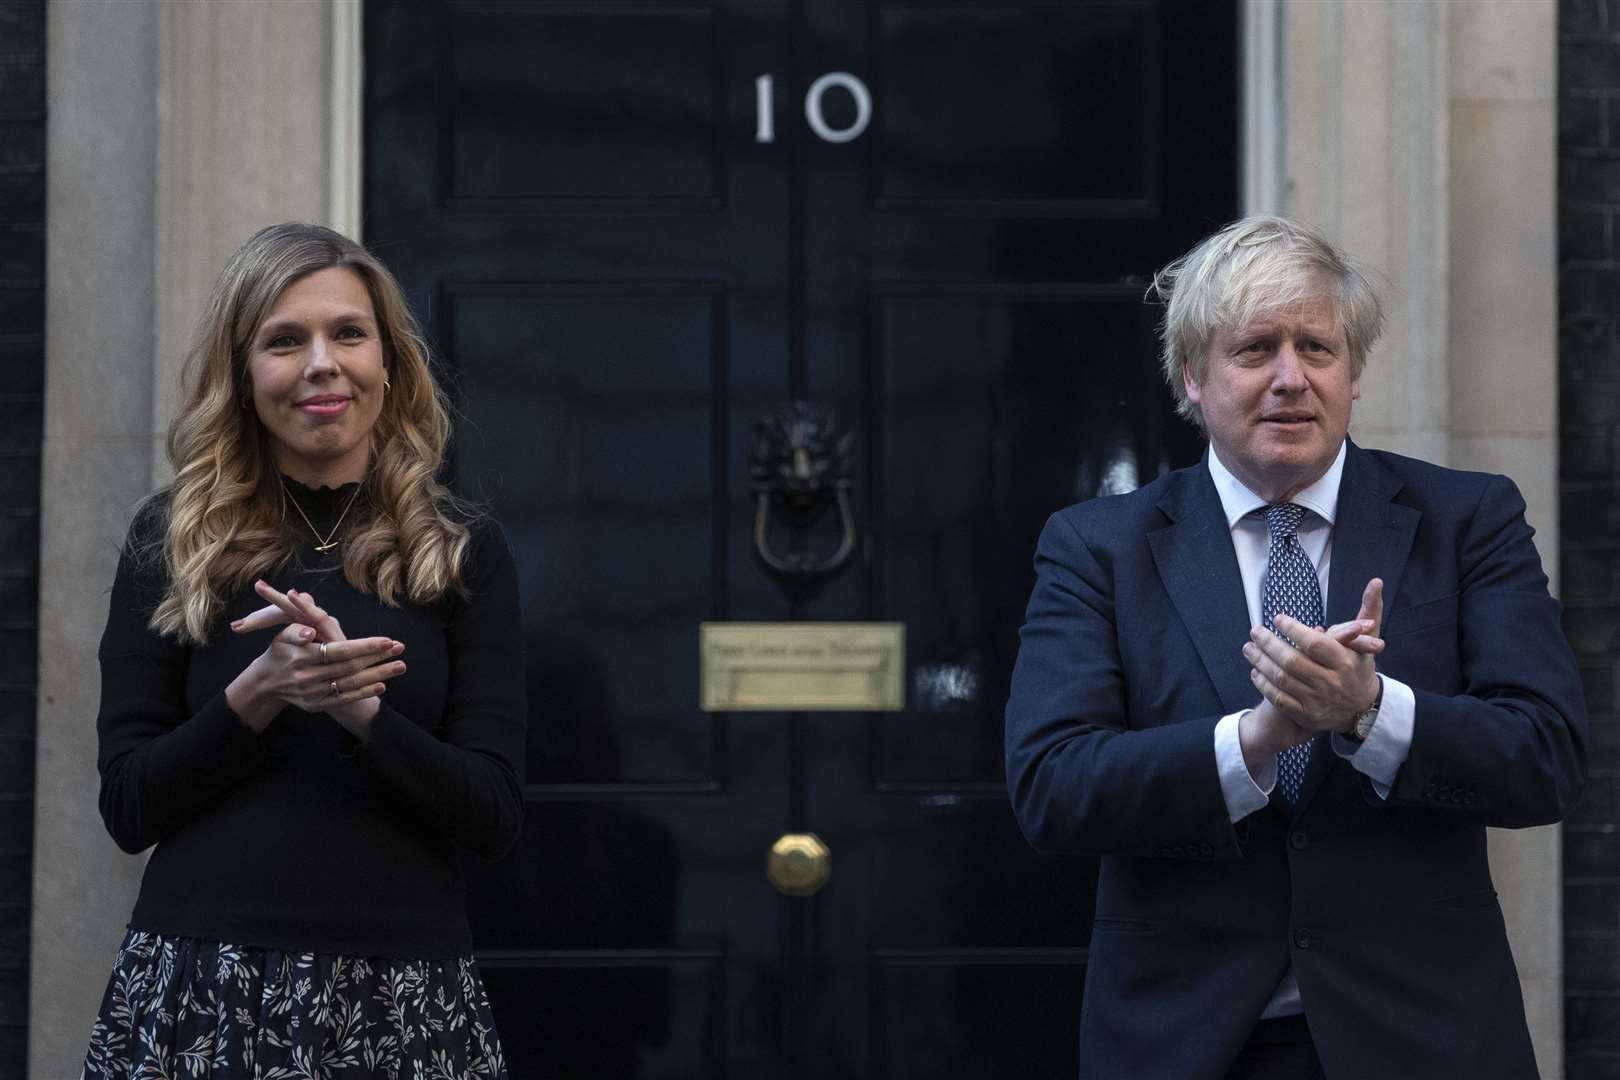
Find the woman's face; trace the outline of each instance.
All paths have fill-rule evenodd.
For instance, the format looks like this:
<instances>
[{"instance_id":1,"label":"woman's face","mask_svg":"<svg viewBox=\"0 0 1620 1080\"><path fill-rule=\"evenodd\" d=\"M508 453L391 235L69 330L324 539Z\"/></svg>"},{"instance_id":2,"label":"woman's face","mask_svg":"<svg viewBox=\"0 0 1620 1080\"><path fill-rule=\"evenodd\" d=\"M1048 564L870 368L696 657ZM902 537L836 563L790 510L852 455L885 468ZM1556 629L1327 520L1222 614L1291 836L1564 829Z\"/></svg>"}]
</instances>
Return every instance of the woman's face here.
<instances>
[{"instance_id":1,"label":"woman's face","mask_svg":"<svg viewBox=\"0 0 1620 1080\"><path fill-rule=\"evenodd\" d=\"M275 463L284 474L309 486L334 485L363 479L369 461L369 435L382 409L386 369L371 296L360 274L346 267L331 267L297 279L280 294L249 345L248 370L256 414L269 435Z\"/></svg>"}]
</instances>

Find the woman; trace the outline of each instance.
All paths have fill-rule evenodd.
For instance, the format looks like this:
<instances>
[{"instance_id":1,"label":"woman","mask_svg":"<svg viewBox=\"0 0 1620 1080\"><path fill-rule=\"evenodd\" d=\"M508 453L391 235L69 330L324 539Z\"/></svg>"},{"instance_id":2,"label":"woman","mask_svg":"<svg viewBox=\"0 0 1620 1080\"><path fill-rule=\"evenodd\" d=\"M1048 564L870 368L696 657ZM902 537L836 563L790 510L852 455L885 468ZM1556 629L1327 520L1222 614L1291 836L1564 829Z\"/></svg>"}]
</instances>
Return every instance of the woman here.
<instances>
[{"instance_id":1,"label":"woman","mask_svg":"<svg viewBox=\"0 0 1620 1080\"><path fill-rule=\"evenodd\" d=\"M219 1078L506 1077L506 1069L472 953L456 849L496 858L515 842L522 820L521 763L526 716L515 571L499 526L466 511L436 479L451 434L447 407L427 365L427 351L397 282L364 248L325 228L288 223L259 231L229 260L217 284L188 365L184 404L167 438L176 479L138 512L118 568L101 652L102 700L98 722L101 813L115 841L132 854L156 845L89 1046L84 1077L205 1076Z\"/></svg>"}]
</instances>

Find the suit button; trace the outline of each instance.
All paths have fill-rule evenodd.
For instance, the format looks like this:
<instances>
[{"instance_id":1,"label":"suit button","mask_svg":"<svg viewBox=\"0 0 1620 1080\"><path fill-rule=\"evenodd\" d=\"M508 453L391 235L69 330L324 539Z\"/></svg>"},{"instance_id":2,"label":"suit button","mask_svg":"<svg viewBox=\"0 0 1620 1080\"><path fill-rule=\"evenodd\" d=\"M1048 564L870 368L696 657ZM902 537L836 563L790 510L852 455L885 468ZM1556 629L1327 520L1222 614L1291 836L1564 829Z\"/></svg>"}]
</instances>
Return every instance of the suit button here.
<instances>
[{"instance_id":1,"label":"suit button","mask_svg":"<svg viewBox=\"0 0 1620 1080\"><path fill-rule=\"evenodd\" d=\"M1296 930L1294 934L1294 943L1300 949L1308 949L1312 947L1312 934L1309 928L1301 928Z\"/></svg>"},{"instance_id":2,"label":"suit button","mask_svg":"<svg viewBox=\"0 0 1620 1080\"><path fill-rule=\"evenodd\" d=\"M1307 834L1304 830L1296 830L1290 834L1289 841L1291 847L1296 850L1303 850L1309 846L1309 838Z\"/></svg>"},{"instance_id":3,"label":"suit button","mask_svg":"<svg viewBox=\"0 0 1620 1080\"><path fill-rule=\"evenodd\" d=\"M1199 844L1199 854L1205 857L1211 857L1214 853L1213 847L1206 841Z\"/></svg>"}]
</instances>

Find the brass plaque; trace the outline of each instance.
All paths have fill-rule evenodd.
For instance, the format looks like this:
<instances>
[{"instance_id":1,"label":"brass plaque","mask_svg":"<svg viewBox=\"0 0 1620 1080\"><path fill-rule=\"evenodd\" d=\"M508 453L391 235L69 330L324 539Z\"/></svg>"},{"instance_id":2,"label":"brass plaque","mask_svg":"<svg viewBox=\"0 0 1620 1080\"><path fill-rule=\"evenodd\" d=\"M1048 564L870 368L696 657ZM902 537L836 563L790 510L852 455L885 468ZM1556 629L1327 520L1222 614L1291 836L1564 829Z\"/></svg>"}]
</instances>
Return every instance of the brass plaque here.
<instances>
[{"instance_id":1,"label":"brass plaque","mask_svg":"<svg viewBox=\"0 0 1620 1080\"><path fill-rule=\"evenodd\" d=\"M904 706L905 624L865 622L821 623L709 622L700 623L701 703L704 711L900 711Z\"/></svg>"}]
</instances>

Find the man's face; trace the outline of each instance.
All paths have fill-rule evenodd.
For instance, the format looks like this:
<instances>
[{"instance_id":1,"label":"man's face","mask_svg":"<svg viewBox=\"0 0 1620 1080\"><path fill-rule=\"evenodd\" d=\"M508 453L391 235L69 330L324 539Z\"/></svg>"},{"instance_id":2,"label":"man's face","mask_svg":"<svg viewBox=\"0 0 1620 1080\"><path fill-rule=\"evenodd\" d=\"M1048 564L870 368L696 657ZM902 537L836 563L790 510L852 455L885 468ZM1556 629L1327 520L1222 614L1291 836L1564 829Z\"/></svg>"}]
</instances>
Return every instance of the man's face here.
<instances>
[{"instance_id":1,"label":"man's face","mask_svg":"<svg viewBox=\"0 0 1620 1080\"><path fill-rule=\"evenodd\" d=\"M1353 402L1359 397L1359 382L1354 376L1346 340L1331 302L1319 301L1268 313L1247 325L1216 334L1208 347L1205 379L1196 383L1190 370L1184 375L1188 398L1200 408L1211 443L1228 469L1251 490L1269 501L1283 501L1321 477L1333 462L1346 436Z\"/></svg>"}]
</instances>

